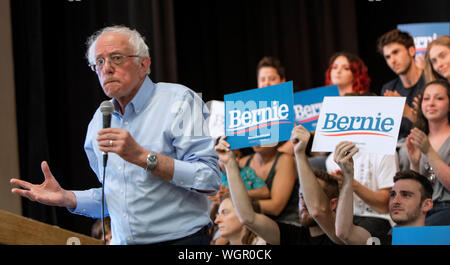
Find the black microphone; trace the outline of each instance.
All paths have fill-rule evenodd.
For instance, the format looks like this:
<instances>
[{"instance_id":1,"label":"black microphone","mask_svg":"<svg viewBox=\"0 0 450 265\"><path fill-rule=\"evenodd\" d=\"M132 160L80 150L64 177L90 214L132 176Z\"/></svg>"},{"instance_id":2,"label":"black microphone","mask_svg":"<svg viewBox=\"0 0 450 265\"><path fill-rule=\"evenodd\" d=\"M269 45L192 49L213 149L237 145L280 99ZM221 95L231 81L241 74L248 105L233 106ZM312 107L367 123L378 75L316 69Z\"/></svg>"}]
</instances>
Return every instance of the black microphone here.
<instances>
[{"instance_id":1,"label":"black microphone","mask_svg":"<svg viewBox=\"0 0 450 265\"><path fill-rule=\"evenodd\" d=\"M114 106L111 102L106 100L102 102L100 106L100 110L103 115L103 129L108 128L110 128L111 124L111 116L114 110ZM108 157L108 153L104 152L103 153L103 173L102 194L102 205L101 210L102 230L104 243L106 244L105 226L104 217L105 200L104 196L105 178L106 172L106 168Z\"/></svg>"},{"instance_id":2,"label":"black microphone","mask_svg":"<svg viewBox=\"0 0 450 265\"><path fill-rule=\"evenodd\" d=\"M114 108L113 103L107 100L106 100L102 102L100 106L100 110L103 115L103 129L108 128L110 128L111 124L111 116L114 110ZM105 168L107 164L108 154L105 152L103 152L103 165Z\"/></svg>"}]
</instances>

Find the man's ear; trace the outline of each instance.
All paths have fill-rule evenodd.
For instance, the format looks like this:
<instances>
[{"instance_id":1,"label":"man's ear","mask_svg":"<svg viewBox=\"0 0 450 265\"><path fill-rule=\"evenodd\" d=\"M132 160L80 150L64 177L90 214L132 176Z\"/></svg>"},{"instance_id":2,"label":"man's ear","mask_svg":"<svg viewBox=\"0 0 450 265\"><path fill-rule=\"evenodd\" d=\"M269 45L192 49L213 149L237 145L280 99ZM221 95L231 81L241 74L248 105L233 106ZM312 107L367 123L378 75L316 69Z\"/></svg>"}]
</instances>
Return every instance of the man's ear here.
<instances>
[{"instance_id":1,"label":"man's ear","mask_svg":"<svg viewBox=\"0 0 450 265\"><path fill-rule=\"evenodd\" d=\"M416 50L414 45L408 48L408 52L411 57L414 57L416 53Z\"/></svg>"},{"instance_id":2,"label":"man's ear","mask_svg":"<svg viewBox=\"0 0 450 265\"><path fill-rule=\"evenodd\" d=\"M151 61L150 57L142 57L140 61L140 64L139 64L141 71L142 69L143 74L146 74L148 69L149 69L151 65Z\"/></svg>"},{"instance_id":3,"label":"man's ear","mask_svg":"<svg viewBox=\"0 0 450 265\"><path fill-rule=\"evenodd\" d=\"M433 208L433 203L432 199L428 198L426 199L422 202L422 210L425 214Z\"/></svg>"},{"instance_id":4,"label":"man's ear","mask_svg":"<svg viewBox=\"0 0 450 265\"><path fill-rule=\"evenodd\" d=\"M330 201L330 207L331 211L334 211L332 212L336 211L337 206L338 202L338 198L332 198Z\"/></svg>"}]
</instances>

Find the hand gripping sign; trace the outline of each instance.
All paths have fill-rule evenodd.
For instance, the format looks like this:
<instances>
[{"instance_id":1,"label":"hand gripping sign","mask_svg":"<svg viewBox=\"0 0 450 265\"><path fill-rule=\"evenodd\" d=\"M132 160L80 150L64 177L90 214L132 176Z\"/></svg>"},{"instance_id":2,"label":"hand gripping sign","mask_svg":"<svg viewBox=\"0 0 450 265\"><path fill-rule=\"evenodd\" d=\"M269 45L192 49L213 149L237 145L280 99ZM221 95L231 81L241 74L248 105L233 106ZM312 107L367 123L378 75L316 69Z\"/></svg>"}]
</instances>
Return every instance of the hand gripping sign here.
<instances>
[{"instance_id":1,"label":"hand gripping sign","mask_svg":"<svg viewBox=\"0 0 450 265\"><path fill-rule=\"evenodd\" d=\"M263 145L272 144L290 139L291 132L294 125L293 98L293 83L290 81L282 84L230 94L224 95L225 107L225 134L232 150L256 145Z\"/></svg>"},{"instance_id":2,"label":"hand gripping sign","mask_svg":"<svg viewBox=\"0 0 450 265\"><path fill-rule=\"evenodd\" d=\"M325 97L323 103L322 109L316 129L312 149L313 152L331 152L335 150L336 145L342 141L350 141L356 144L361 152L391 155L395 153L398 135L404 106L406 97L368 97L358 96L354 97L346 96L344 97Z\"/></svg>"}]
</instances>

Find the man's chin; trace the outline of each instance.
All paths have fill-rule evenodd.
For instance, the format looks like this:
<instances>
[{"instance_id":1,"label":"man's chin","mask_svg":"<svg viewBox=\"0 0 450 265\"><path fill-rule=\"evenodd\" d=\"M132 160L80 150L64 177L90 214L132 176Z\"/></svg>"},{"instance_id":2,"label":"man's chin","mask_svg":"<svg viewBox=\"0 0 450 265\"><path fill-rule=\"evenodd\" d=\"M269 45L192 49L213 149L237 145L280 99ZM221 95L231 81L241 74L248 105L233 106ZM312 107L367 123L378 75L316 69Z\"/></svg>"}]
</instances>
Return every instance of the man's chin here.
<instances>
[{"instance_id":1,"label":"man's chin","mask_svg":"<svg viewBox=\"0 0 450 265\"><path fill-rule=\"evenodd\" d=\"M115 88L117 87L110 86L107 86L103 87L103 90L106 96L108 96L110 98L117 98L118 96L119 89Z\"/></svg>"}]
</instances>

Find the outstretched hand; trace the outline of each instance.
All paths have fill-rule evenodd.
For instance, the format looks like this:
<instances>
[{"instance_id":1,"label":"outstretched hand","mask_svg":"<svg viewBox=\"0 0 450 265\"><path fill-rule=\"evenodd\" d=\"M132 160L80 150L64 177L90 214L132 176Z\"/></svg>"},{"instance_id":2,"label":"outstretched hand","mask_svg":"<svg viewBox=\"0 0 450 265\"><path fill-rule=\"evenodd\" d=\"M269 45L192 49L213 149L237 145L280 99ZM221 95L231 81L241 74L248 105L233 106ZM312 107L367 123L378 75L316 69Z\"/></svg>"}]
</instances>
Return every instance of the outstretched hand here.
<instances>
[{"instance_id":1,"label":"outstretched hand","mask_svg":"<svg viewBox=\"0 0 450 265\"><path fill-rule=\"evenodd\" d=\"M334 161L338 164L342 171L344 178L350 177L353 178L354 172L354 164L353 157L359 150L360 149L356 148L356 145L351 142L345 141L343 141L336 146L334 156Z\"/></svg>"},{"instance_id":2,"label":"outstretched hand","mask_svg":"<svg viewBox=\"0 0 450 265\"><path fill-rule=\"evenodd\" d=\"M25 197L33 201L52 206L59 206L72 208L76 208L76 200L74 194L63 189L61 187L52 174L46 161L41 162L41 168L45 178L44 183L36 185L22 180L16 179L11 179L10 182L11 184L19 186L21 188L13 188L12 193Z\"/></svg>"}]
</instances>

